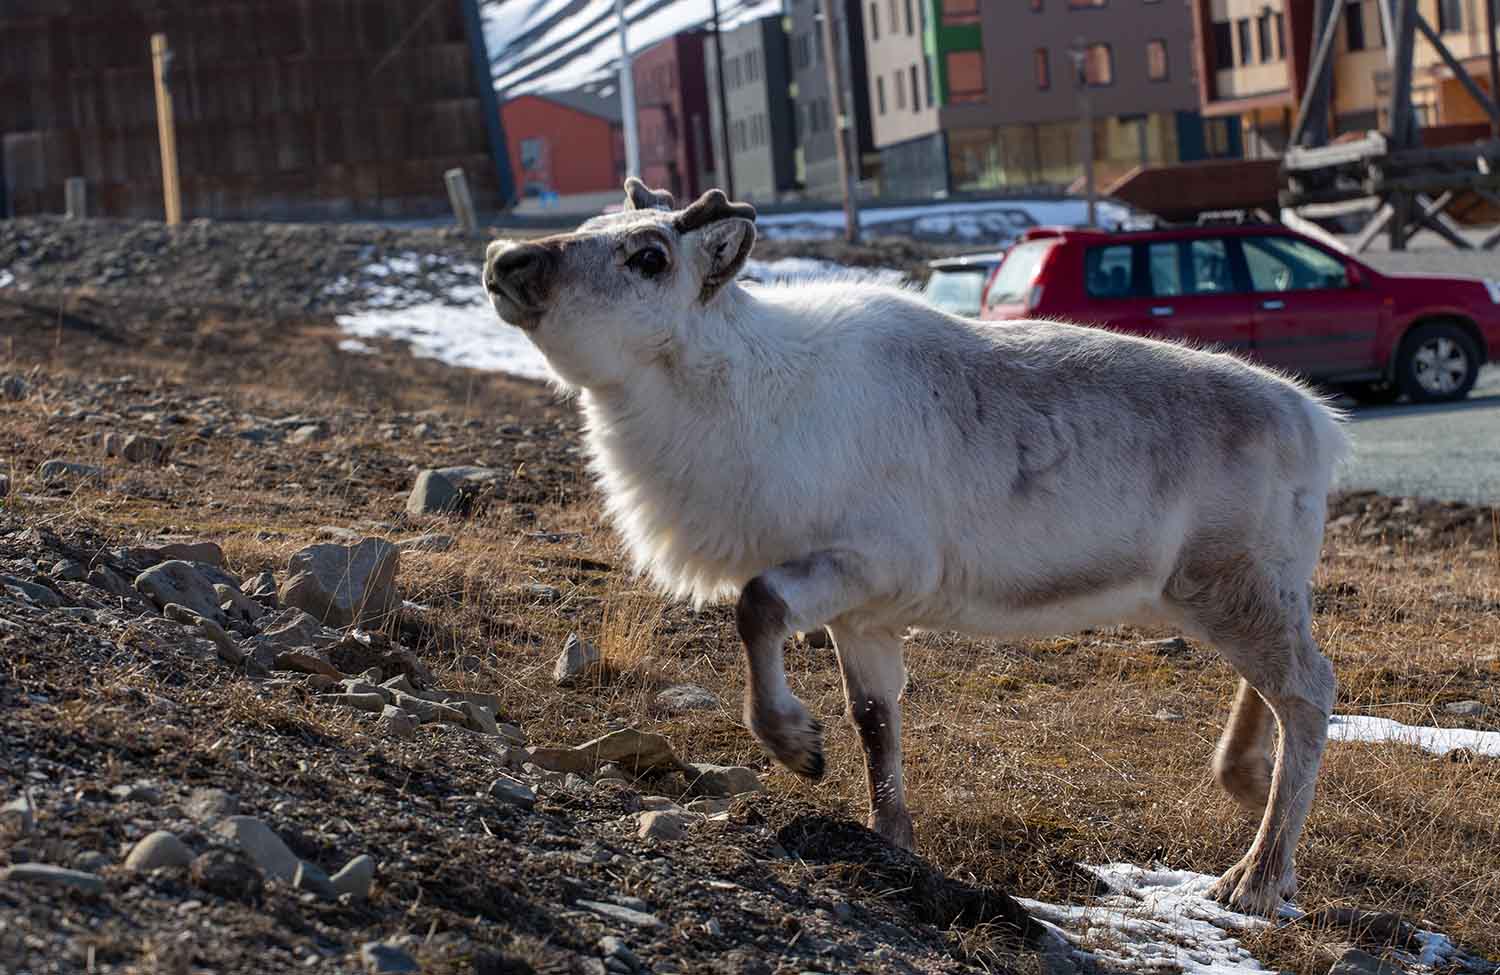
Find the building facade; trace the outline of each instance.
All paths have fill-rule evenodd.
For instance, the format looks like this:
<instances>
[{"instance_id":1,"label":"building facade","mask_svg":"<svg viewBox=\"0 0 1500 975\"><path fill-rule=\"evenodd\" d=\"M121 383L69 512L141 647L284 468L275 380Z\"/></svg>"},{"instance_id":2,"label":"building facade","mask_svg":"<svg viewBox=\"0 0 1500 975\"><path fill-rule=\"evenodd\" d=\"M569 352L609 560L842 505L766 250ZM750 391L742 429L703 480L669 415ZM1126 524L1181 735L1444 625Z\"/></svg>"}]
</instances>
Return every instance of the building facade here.
<instances>
[{"instance_id":1,"label":"building facade","mask_svg":"<svg viewBox=\"0 0 1500 975\"><path fill-rule=\"evenodd\" d=\"M710 117L705 68L705 46L711 36L705 32L692 30L666 39L633 56L633 74L637 107L641 177L650 187L669 190L679 202L691 200L718 182L714 169L714 152L710 143Z\"/></svg>"},{"instance_id":2,"label":"building facade","mask_svg":"<svg viewBox=\"0 0 1500 975\"><path fill-rule=\"evenodd\" d=\"M796 133L787 37L780 14L750 21L721 35L719 43L724 60L722 85L728 112L722 110L719 101L720 82L715 47L711 39L705 44L706 80L709 100L715 175L722 186L732 177L735 198L755 202L770 202L798 188L795 160ZM730 166L721 165L727 140Z\"/></svg>"},{"instance_id":3,"label":"building facade","mask_svg":"<svg viewBox=\"0 0 1500 975\"><path fill-rule=\"evenodd\" d=\"M626 169L619 90L609 84L606 95L591 89L524 95L503 102L501 113L518 194L522 200L556 194L564 205L572 198L603 194L618 197Z\"/></svg>"},{"instance_id":4,"label":"building facade","mask_svg":"<svg viewBox=\"0 0 1500 975\"><path fill-rule=\"evenodd\" d=\"M1088 98L1094 120L1094 163L1100 186L1138 166L1239 155L1238 130L1229 120L1204 123L1193 73L1193 26L1187 7L1162 0L1033 0L1004 4L967 0L872 0L866 8L866 33L875 142L881 153L884 192L901 196L1067 186L1083 173L1079 121L1083 96Z\"/></svg>"},{"instance_id":5,"label":"building facade","mask_svg":"<svg viewBox=\"0 0 1500 975\"><path fill-rule=\"evenodd\" d=\"M1199 95L1205 117L1239 116L1247 156L1261 158L1279 156L1287 146L1298 106L1307 86L1317 29L1316 0L1192 0ZM1333 51L1331 135L1387 128L1391 79L1387 33L1380 0L1349 0L1343 8ZM1421 126L1476 124L1486 121L1485 113L1446 67L1435 49L1418 35L1413 52L1413 104ZM1417 0L1417 9L1483 89L1494 92L1488 69L1485 0Z\"/></svg>"},{"instance_id":6,"label":"building facade","mask_svg":"<svg viewBox=\"0 0 1500 975\"><path fill-rule=\"evenodd\" d=\"M836 127L820 12L826 2L834 13L834 47L840 60L840 75L844 83L844 108L854 134L852 149L860 183L871 186L878 175L880 157L874 142L865 53L863 0L788 0L787 7L790 20L790 51L795 89L795 110L797 126L797 167L806 197L829 200L839 199L842 187L838 166Z\"/></svg>"}]
</instances>

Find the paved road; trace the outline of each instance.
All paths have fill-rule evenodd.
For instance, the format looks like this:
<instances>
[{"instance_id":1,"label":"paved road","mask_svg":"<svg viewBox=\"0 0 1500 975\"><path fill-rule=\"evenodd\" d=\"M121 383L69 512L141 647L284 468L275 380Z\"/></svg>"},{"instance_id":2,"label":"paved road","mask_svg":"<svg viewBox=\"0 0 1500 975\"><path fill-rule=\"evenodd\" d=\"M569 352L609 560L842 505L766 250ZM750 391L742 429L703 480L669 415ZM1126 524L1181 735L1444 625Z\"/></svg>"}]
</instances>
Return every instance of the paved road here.
<instances>
[{"instance_id":1,"label":"paved road","mask_svg":"<svg viewBox=\"0 0 1500 975\"><path fill-rule=\"evenodd\" d=\"M1355 444L1353 455L1338 475L1338 486L1348 489L1378 489L1381 493L1500 505L1500 365L1486 367L1469 399L1455 403L1424 406L1402 405L1353 409L1351 431Z\"/></svg>"}]
</instances>

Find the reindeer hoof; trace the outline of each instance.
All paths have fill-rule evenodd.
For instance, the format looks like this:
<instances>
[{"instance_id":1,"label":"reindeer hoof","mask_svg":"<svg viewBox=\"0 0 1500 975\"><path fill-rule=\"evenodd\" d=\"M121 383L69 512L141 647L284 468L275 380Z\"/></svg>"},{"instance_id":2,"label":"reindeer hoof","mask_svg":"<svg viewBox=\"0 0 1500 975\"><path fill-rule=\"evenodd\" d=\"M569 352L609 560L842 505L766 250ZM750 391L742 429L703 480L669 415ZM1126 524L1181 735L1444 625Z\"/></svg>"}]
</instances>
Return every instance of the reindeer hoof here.
<instances>
[{"instance_id":1,"label":"reindeer hoof","mask_svg":"<svg viewBox=\"0 0 1500 975\"><path fill-rule=\"evenodd\" d=\"M1266 878L1264 874L1251 868L1243 859L1227 871L1209 888L1208 896L1226 907L1243 914L1266 917L1274 917L1284 902L1293 898L1296 888L1295 876L1289 869L1286 876L1276 880Z\"/></svg>"},{"instance_id":2,"label":"reindeer hoof","mask_svg":"<svg viewBox=\"0 0 1500 975\"><path fill-rule=\"evenodd\" d=\"M750 721L752 733L777 760L792 772L811 781L819 781L826 770L822 744L822 724L799 705L798 712L774 714L766 718L755 717Z\"/></svg>"}]
</instances>

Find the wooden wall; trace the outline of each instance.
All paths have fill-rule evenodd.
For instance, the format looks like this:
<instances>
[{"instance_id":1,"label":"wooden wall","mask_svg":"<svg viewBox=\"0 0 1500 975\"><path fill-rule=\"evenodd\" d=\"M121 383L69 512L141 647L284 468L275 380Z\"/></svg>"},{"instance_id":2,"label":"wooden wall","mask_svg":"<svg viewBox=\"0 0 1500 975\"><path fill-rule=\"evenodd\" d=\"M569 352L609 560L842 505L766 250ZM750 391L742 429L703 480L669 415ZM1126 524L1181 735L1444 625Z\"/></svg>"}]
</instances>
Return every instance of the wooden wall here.
<instances>
[{"instance_id":1,"label":"wooden wall","mask_svg":"<svg viewBox=\"0 0 1500 975\"><path fill-rule=\"evenodd\" d=\"M481 210L496 205L496 179L458 0L0 0L0 146L11 209L17 214L62 211L64 179L81 175L88 180L91 215L161 218L163 205L149 37L164 32L174 52L172 83L185 218L402 217L441 213L448 208L441 173L454 166L464 167Z\"/></svg>"}]
</instances>

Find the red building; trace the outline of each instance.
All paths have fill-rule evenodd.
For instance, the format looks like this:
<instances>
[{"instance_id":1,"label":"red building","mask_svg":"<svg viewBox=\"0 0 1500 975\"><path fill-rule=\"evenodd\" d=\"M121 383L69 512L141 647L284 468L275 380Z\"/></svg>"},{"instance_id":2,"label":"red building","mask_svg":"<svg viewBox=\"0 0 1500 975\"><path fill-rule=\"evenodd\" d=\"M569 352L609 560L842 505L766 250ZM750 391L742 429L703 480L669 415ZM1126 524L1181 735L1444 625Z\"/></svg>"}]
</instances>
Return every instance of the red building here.
<instances>
[{"instance_id":1,"label":"red building","mask_svg":"<svg viewBox=\"0 0 1500 975\"><path fill-rule=\"evenodd\" d=\"M671 37L634 56L633 66L640 146L641 177L650 187L669 189L679 202L692 200L716 183L704 58L705 32L688 32Z\"/></svg>"},{"instance_id":2,"label":"red building","mask_svg":"<svg viewBox=\"0 0 1500 975\"><path fill-rule=\"evenodd\" d=\"M500 109L518 196L523 199L549 192L562 197L596 193L619 193L625 177L625 160L619 92L608 86L606 95L587 89L524 95L505 101Z\"/></svg>"}]
</instances>

